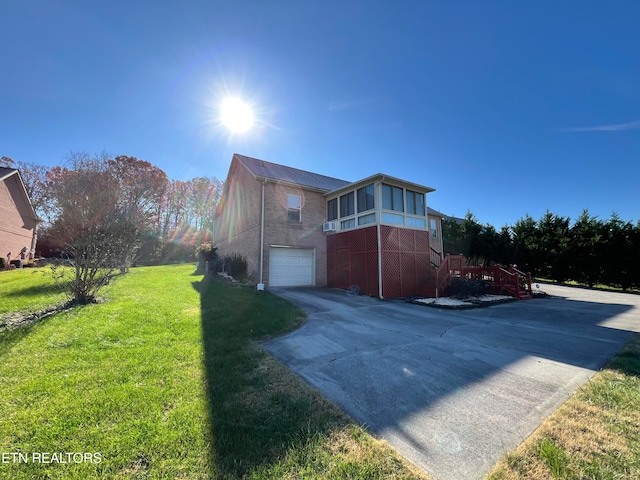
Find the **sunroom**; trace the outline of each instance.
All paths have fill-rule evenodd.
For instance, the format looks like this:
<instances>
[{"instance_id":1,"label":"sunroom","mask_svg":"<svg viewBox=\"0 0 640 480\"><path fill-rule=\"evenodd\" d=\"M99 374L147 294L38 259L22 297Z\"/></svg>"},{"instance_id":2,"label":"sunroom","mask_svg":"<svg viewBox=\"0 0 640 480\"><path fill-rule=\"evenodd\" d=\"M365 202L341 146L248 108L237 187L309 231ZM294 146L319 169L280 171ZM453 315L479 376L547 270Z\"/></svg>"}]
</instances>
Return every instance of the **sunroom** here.
<instances>
[{"instance_id":1,"label":"sunroom","mask_svg":"<svg viewBox=\"0 0 640 480\"><path fill-rule=\"evenodd\" d=\"M429 293L434 266L439 263L442 253L440 233L440 216L430 215L425 195L435 189L420 185L383 174L378 174L327 193L327 221L323 228L327 234L327 285L342 288L357 287L362 293L382 297L392 297L416 295Z\"/></svg>"}]
</instances>

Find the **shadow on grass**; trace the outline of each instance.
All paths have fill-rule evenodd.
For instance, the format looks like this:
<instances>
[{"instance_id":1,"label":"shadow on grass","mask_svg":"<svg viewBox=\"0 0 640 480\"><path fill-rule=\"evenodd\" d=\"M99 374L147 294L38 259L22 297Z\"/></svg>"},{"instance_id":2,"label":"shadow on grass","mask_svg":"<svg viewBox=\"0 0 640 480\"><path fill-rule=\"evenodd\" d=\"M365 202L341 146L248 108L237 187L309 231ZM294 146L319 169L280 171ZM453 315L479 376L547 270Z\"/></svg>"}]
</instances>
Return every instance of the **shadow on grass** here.
<instances>
[{"instance_id":1,"label":"shadow on grass","mask_svg":"<svg viewBox=\"0 0 640 480\"><path fill-rule=\"evenodd\" d=\"M612 369L624 374L640 377L640 334L637 334L625 347L610 360L606 366L606 368Z\"/></svg>"},{"instance_id":2,"label":"shadow on grass","mask_svg":"<svg viewBox=\"0 0 640 480\"><path fill-rule=\"evenodd\" d=\"M60 294L65 292L57 284L53 283L54 284L35 285L22 288L18 289L12 291L12 295L23 297L34 297L46 295L55 295Z\"/></svg>"},{"instance_id":3,"label":"shadow on grass","mask_svg":"<svg viewBox=\"0 0 640 480\"><path fill-rule=\"evenodd\" d=\"M13 329L6 329L0 330L0 358L9 352L13 346L29 335L32 329L35 325L34 324L22 327Z\"/></svg>"},{"instance_id":4,"label":"shadow on grass","mask_svg":"<svg viewBox=\"0 0 640 480\"><path fill-rule=\"evenodd\" d=\"M200 293L206 377L211 421L211 437L213 441L212 478L240 478L247 475L268 476L266 472L287 453L302 456L309 446L325 437L331 429L343 425L346 419L340 411L276 361L254 342L287 332L301 324L304 319L303 312L286 301L267 292L258 292L250 289L230 286L219 281L205 278L199 282L192 282L194 288Z\"/></svg>"},{"instance_id":5,"label":"shadow on grass","mask_svg":"<svg viewBox=\"0 0 640 480\"><path fill-rule=\"evenodd\" d=\"M0 358L4 355L16 344L29 335L33 328L59 313L84 306L73 301L66 301L68 302L53 305L38 312L26 313L12 313L0 315Z\"/></svg>"}]
</instances>

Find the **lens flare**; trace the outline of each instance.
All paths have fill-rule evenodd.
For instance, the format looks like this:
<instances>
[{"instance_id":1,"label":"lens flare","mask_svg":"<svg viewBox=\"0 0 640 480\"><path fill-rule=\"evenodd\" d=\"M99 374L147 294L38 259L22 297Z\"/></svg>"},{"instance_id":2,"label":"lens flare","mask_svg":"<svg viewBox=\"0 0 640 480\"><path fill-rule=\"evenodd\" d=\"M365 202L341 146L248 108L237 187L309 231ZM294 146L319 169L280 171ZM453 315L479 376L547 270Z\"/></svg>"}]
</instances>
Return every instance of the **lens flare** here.
<instances>
[{"instance_id":1,"label":"lens flare","mask_svg":"<svg viewBox=\"0 0 640 480\"><path fill-rule=\"evenodd\" d=\"M251 107L241 100L240 98L230 97L223 101L220 109L221 117L220 115L221 121L232 133L243 133L250 129L254 123L254 117Z\"/></svg>"}]
</instances>

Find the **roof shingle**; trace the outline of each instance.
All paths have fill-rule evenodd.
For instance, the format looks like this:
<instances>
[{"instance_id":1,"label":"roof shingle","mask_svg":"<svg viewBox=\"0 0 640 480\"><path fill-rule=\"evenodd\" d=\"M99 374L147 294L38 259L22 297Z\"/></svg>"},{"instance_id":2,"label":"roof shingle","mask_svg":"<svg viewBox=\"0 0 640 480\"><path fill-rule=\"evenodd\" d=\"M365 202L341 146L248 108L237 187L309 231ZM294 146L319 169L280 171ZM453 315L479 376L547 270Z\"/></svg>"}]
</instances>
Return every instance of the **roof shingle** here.
<instances>
[{"instance_id":1,"label":"roof shingle","mask_svg":"<svg viewBox=\"0 0 640 480\"><path fill-rule=\"evenodd\" d=\"M286 182L321 190L330 191L346 186L352 182L318 174L283 165L273 163L238 154L233 155L236 158L249 169L254 176L267 178L273 180Z\"/></svg>"}]
</instances>

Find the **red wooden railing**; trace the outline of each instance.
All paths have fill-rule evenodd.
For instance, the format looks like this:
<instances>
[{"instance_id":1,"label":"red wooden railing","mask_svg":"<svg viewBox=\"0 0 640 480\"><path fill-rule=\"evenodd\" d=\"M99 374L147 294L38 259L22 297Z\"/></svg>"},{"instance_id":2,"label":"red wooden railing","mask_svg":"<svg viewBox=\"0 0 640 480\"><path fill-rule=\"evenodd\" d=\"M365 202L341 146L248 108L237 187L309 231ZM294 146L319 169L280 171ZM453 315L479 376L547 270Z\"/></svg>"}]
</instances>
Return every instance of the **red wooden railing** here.
<instances>
[{"instance_id":1,"label":"red wooden railing","mask_svg":"<svg viewBox=\"0 0 640 480\"><path fill-rule=\"evenodd\" d=\"M466 278L472 280L481 280L489 283L488 288L493 293L510 295L519 298L528 298L532 294L531 279L531 275L520 271L513 267L494 266L480 267L465 266L465 260L463 255L449 255L444 258L436 273L436 297L442 296L446 290L450 283L452 278Z\"/></svg>"},{"instance_id":2,"label":"red wooden railing","mask_svg":"<svg viewBox=\"0 0 640 480\"><path fill-rule=\"evenodd\" d=\"M436 273L436 298L443 296L446 289L449 285L452 277L453 278L462 276L462 270L464 266L464 255L447 255L442 261Z\"/></svg>"},{"instance_id":3,"label":"red wooden railing","mask_svg":"<svg viewBox=\"0 0 640 480\"><path fill-rule=\"evenodd\" d=\"M430 247L430 260L431 264L437 268L439 268L442 262L442 254L436 250L432 247Z\"/></svg>"}]
</instances>

